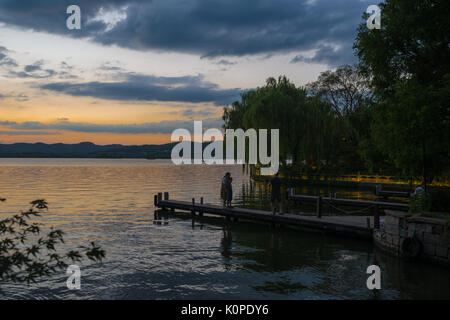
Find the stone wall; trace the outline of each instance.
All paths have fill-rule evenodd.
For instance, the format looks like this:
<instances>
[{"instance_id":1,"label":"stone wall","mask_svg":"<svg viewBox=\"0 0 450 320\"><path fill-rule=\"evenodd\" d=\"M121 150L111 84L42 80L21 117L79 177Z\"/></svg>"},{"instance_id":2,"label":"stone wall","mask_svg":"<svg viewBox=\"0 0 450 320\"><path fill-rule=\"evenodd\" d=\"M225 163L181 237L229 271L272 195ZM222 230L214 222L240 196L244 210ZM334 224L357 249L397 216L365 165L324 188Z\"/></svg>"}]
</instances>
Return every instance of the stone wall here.
<instances>
[{"instance_id":1,"label":"stone wall","mask_svg":"<svg viewBox=\"0 0 450 320\"><path fill-rule=\"evenodd\" d=\"M404 212L385 210L386 215L379 228L374 231L373 235L375 244L382 249L398 256L412 258L403 249L405 239L414 237L420 244L421 249L417 259L425 260L445 265L450 267L450 231L445 220L415 216Z\"/></svg>"}]
</instances>

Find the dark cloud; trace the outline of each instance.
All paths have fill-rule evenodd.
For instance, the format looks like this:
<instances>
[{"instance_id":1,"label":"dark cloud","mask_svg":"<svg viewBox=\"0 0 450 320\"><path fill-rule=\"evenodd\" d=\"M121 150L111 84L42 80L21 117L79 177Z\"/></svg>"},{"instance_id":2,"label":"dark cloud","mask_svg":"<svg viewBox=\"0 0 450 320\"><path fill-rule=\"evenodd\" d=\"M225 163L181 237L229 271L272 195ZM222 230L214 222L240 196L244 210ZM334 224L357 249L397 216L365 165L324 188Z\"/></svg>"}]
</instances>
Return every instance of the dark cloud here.
<instances>
[{"instance_id":1,"label":"dark cloud","mask_svg":"<svg viewBox=\"0 0 450 320\"><path fill-rule=\"evenodd\" d=\"M0 125L3 126L7 126L16 125L17 123L18 122L4 121L0 121Z\"/></svg>"},{"instance_id":2,"label":"dark cloud","mask_svg":"<svg viewBox=\"0 0 450 320\"><path fill-rule=\"evenodd\" d=\"M94 41L107 45L115 45L140 50L154 49L192 53L205 57L238 56L257 54L270 54L276 52L295 52L319 49L315 57L311 58L312 62L334 63L337 58L346 63L353 59L351 44L355 36L358 24L362 22L362 14L373 1L367 0L318 0L314 1L300 0L193 0L189 1L181 0L101 0L97 1L85 0L77 0L82 12L82 29L75 31L67 30L65 21L67 17L65 10L73 1L63 1L45 0L41 1L26 0L22 1L0 1L0 20L7 24L75 37L88 37ZM97 18L101 6L107 12L119 10L127 16L112 25L107 21ZM342 46L339 51L327 49L328 44Z\"/></svg>"},{"instance_id":3,"label":"dark cloud","mask_svg":"<svg viewBox=\"0 0 450 320\"><path fill-rule=\"evenodd\" d=\"M73 70L74 67L68 64L67 62L63 61L61 63L61 68L62 70L66 70L68 71Z\"/></svg>"},{"instance_id":4,"label":"dark cloud","mask_svg":"<svg viewBox=\"0 0 450 320\"><path fill-rule=\"evenodd\" d=\"M114 64L110 62L105 62L107 63L103 63L98 69L104 71L117 71L115 72L123 71L123 68L119 66L115 65Z\"/></svg>"},{"instance_id":5,"label":"dark cloud","mask_svg":"<svg viewBox=\"0 0 450 320\"><path fill-rule=\"evenodd\" d=\"M39 122L25 122L21 123L5 121L0 121L0 125L7 126L11 129L29 132L42 132L40 130L62 130L87 133L108 133L131 134L139 134L154 133L171 134L175 129L184 128L193 132L193 121L167 121L139 124L102 124L80 123L65 121L54 123L46 124ZM203 119L202 121L204 129L213 128L221 128L223 124L223 120L219 118Z\"/></svg>"},{"instance_id":6,"label":"dark cloud","mask_svg":"<svg viewBox=\"0 0 450 320\"><path fill-rule=\"evenodd\" d=\"M9 73L10 76L22 78L28 78L39 79L48 78L52 77L58 73L54 69L43 68L44 63L43 60L40 60L30 65L25 65L22 71L18 71L10 70Z\"/></svg>"},{"instance_id":7,"label":"dark cloud","mask_svg":"<svg viewBox=\"0 0 450 320\"><path fill-rule=\"evenodd\" d=\"M30 100L29 99L29 98L26 94L20 93L16 95L14 95L15 100L21 102Z\"/></svg>"},{"instance_id":8,"label":"dark cloud","mask_svg":"<svg viewBox=\"0 0 450 320\"><path fill-rule=\"evenodd\" d=\"M59 79L63 79L67 80L70 79L74 79L78 78L78 76L66 71L59 71L58 73L57 71L57 76Z\"/></svg>"},{"instance_id":9,"label":"dark cloud","mask_svg":"<svg viewBox=\"0 0 450 320\"><path fill-rule=\"evenodd\" d=\"M12 93L4 94L0 94L0 99L7 98L13 98L17 101L19 102L28 101L29 99L27 95L22 93L19 93L17 94L13 92ZM1 126L1 121L0 124Z\"/></svg>"},{"instance_id":10,"label":"dark cloud","mask_svg":"<svg viewBox=\"0 0 450 320\"><path fill-rule=\"evenodd\" d=\"M216 105L227 105L240 98L241 89L219 89L217 85L209 82L205 82L202 75L195 76L173 77L160 77L131 73L119 75L125 79L115 82L98 82L76 83L64 82L45 84L40 87L42 89L59 92L73 96L86 96L104 99L130 101L154 101L177 102L199 103L206 102L212 102Z\"/></svg>"},{"instance_id":11,"label":"dark cloud","mask_svg":"<svg viewBox=\"0 0 450 320\"><path fill-rule=\"evenodd\" d=\"M8 56L9 51L6 47L0 46L0 66L12 67L16 67L17 66L17 62L13 59Z\"/></svg>"},{"instance_id":12,"label":"dark cloud","mask_svg":"<svg viewBox=\"0 0 450 320\"><path fill-rule=\"evenodd\" d=\"M208 110L199 110L187 109L182 112L182 115L189 118L193 119L197 117L203 117L212 116L215 112Z\"/></svg>"},{"instance_id":13,"label":"dark cloud","mask_svg":"<svg viewBox=\"0 0 450 320\"><path fill-rule=\"evenodd\" d=\"M72 72L73 67L64 62L61 63L59 71L52 69L44 67L44 60L38 60L32 64L26 65L22 68L18 67L17 63L11 64L8 70L7 77L27 78L36 79L43 79L55 77L66 80L71 79L75 79L79 77Z\"/></svg>"},{"instance_id":14,"label":"dark cloud","mask_svg":"<svg viewBox=\"0 0 450 320\"><path fill-rule=\"evenodd\" d=\"M24 67L24 71L27 72L32 72L40 70L42 70L43 61L41 59L40 61L36 61L35 63L31 65L27 65Z\"/></svg>"},{"instance_id":15,"label":"dark cloud","mask_svg":"<svg viewBox=\"0 0 450 320\"><path fill-rule=\"evenodd\" d=\"M75 79L79 77L73 73L74 69L75 68L71 65L70 65L64 61L62 61L60 65L60 70L56 72L59 79L67 79L65 80L71 79Z\"/></svg>"},{"instance_id":16,"label":"dark cloud","mask_svg":"<svg viewBox=\"0 0 450 320\"><path fill-rule=\"evenodd\" d=\"M333 67L336 67L344 64L348 64L353 58L352 51L347 49L353 45L350 42L337 48L329 44L323 44L319 45L312 57L305 57L301 55L298 55L289 62L293 63L297 63L301 62L308 63L314 62L327 64Z\"/></svg>"},{"instance_id":17,"label":"dark cloud","mask_svg":"<svg viewBox=\"0 0 450 320\"><path fill-rule=\"evenodd\" d=\"M224 59L219 60L221 61L216 62L217 65L223 65L228 66L237 64L235 63L237 62L232 62L228 60Z\"/></svg>"}]
</instances>

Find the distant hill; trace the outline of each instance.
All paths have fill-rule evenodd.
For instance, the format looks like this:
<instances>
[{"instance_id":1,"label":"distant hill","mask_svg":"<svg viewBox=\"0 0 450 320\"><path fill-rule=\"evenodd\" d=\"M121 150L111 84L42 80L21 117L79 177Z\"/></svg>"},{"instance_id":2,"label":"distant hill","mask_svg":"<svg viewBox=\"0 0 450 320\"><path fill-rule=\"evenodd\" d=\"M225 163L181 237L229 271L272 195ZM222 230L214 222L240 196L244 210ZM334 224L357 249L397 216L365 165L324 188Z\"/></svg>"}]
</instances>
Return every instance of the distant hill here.
<instances>
[{"instance_id":1,"label":"distant hill","mask_svg":"<svg viewBox=\"0 0 450 320\"><path fill-rule=\"evenodd\" d=\"M172 143L160 145L152 145L126 146L118 144L108 145L98 145L88 142L84 142L77 144L67 144L59 143L55 144L35 143L26 143L0 144L0 158L133 158L166 159L170 158L172 148L177 143Z\"/></svg>"}]
</instances>

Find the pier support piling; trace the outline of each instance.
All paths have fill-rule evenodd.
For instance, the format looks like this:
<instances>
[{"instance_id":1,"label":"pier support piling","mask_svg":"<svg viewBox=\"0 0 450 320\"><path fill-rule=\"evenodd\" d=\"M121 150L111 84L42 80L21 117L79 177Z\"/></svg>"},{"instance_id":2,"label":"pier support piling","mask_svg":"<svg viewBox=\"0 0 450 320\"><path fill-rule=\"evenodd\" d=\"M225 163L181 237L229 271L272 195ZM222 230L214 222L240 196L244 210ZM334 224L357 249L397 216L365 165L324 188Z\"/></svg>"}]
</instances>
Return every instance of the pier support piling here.
<instances>
[{"instance_id":1,"label":"pier support piling","mask_svg":"<svg viewBox=\"0 0 450 320\"><path fill-rule=\"evenodd\" d=\"M379 209L378 205L376 205L373 210L374 210L374 227L375 229L379 229L380 227Z\"/></svg>"},{"instance_id":2,"label":"pier support piling","mask_svg":"<svg viewBox=\"0 0 450 320\"><path fill-rule=\"evenodd\" d=\"M157 224L157 222L159 219L158 213L155 209L154 214L154 219L153 224Z\"/></svg>"},{"instance_id":3,"label":"pier support piling","mask_svg":"<svg viewBox=\"0 0 450 320\"><path fill-rule=\"evenodd\" d=\"M322 216L322 197L320 196L318 196L317 201L316 213L318 218L321 218Z\"/></svg>"},{"instance_id":4,"label":"pier support piling","mask_svg":"<svg viewBox=\"0 0 450 320\"><path fill-rule=\"evenodd\" d=\"M200 199L200 204L203 205L204 204L204 200L202 196ZM200 210L199 212L199 216L202 217L203 215L203 211Z\"/></svg>"},{"instance_id":5,"label":"pier support piling","mask_svg":"<svg viewBox=\"0 0 450 320\"><path fill-rule=\"evenodd\" d=\"M162 199L162 194L163 193L159 192L157 197L158 203L158 204L161 203ZM163 210L167 209L165 207L161 207L162 211Z\"/></svg>"}]
</instances>

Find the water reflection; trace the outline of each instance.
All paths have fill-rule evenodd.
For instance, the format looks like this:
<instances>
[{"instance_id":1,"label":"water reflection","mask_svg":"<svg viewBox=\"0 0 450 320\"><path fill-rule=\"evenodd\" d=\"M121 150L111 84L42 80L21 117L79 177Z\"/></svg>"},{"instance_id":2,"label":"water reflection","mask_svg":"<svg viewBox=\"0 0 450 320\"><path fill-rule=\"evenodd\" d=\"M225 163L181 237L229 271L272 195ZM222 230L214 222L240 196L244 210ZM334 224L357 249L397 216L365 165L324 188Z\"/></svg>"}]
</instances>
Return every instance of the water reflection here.
<instances>
[{"instance_id":1,"label":"water reflection","mask_svg":"<svg viewBox=\"0 0 450 320\"><path fill-rule=\"evenodd\" d=\"M231 262L232 244L233 240L232 235L232 233L230 229L227 225L224 225L222 231L223 229L223 237L221 241L222 251L221 249L221 254L224 258L223 261L225 270L230 271L231 269Z\"/></svg>"}]
</instances>

